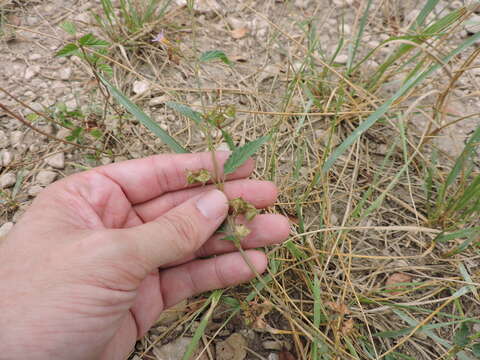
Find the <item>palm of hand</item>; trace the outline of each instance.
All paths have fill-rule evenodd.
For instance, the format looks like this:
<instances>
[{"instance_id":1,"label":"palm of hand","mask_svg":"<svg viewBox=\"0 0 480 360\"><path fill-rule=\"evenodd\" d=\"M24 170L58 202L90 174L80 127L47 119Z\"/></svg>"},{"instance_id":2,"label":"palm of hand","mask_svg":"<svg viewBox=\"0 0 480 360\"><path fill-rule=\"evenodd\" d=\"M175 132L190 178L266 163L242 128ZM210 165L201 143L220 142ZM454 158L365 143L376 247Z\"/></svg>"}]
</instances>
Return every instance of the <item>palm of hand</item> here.
<instances>
[{"instance_id":1,"label":"palm of hand","mask_svg":"<svg viewBox=\"0 0 480 360\"><path fill-rule=\"evenodd\" d=\"M252 277L251 272L232 245L211 235L224 216L212 221L195 220L198 214L192 204L211 187L187 188L185 170L213 169L210 153L191 155L164 155L112 165L75 175L58 182L40 194L32 206L16 226L0 249L0 278L15 279L0 283L0 291L6 295L0 303L10 310L0 323L0 328L21 319L16 330L29 329L31 338L35 341L35 355L29 359L59 358L78 359L122 359L127 355L138 337L142 336L155 322L162 310L196 293L245 281ZM251 161L234 173L224 187L229 198L241 196L261 208L272 204L276 196L275 187L270 183L243 179L251 173L253 167ZM242 246L252 248L282 241L288 235L288 222L278 215L261 215L248 225L253 230ZM248 256L259 272L267 266L264 254L251 250ZM13 331L3 339L0 334L0 343L11 343L17 334ZM220 164L225 161L227 154L219 153L217 157ZM221 255L212 258L200 259L211 255ZM21 351L25 357L25 346Z\"/></svg>"}]
</instances>

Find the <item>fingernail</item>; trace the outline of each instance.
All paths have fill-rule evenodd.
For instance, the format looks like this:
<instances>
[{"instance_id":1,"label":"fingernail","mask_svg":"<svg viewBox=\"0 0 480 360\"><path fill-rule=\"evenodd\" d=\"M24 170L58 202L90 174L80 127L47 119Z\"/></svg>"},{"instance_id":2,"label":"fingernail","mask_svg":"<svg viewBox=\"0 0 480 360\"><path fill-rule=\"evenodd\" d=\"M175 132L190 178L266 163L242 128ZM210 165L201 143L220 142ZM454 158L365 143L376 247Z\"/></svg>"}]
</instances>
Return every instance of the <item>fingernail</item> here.
<instances>
[{"instance_id":1,"label":"fingernail","mask_svg":"<svg viewBox=\"0 0 480 360\"><path fill-rule=\"evenodd\" d=\"M225 195L221 191L217 190L212 190L202 195L197 201L196 204L197 208L205 217L210 219L215 220L221 217L225 216L228 210L228 203Z\"/></svg>"}]
</instances>

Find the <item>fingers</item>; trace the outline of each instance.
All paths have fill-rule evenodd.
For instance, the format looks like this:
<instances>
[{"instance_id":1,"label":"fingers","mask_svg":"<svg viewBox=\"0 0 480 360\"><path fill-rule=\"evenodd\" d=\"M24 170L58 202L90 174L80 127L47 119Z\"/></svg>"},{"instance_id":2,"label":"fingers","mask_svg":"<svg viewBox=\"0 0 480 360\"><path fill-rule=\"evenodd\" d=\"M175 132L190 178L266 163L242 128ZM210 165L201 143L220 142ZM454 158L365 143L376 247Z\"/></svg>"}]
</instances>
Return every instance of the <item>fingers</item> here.
<instances>
[{"instance_id":1,"label":"fingers","mask_svg":"<svg viewBox=\"0 0 480 360\"><path fill-rule=\"evenodd\" d=\"M289 237L290 229L290 225L288 219L282 215L272 214L257 215L252 221L247 222L243 219L239 219L238 222L246 225L251 232L248 236L241 240L242 248L247 249L251 249L280 243ZM222 239L226 236L223 234L215 234L200 248L196 252L196 257L205 257L235 251L235 247L233 243Z\"/></svg>"},{"instance_id":2,"label":"fingers","mask_svg":"<svg viewBox=\"0 0 480 360\"><path fill-rule=\"evenodd\" d=\"M164 270L160 271L160 286L165 307L172 306L186 298L206 291L235 285L249 280L255 276L243 259L240 253L236 252L204 260L196 260L188 263ZM248 258L258 273L262 273L267 268L267 261L266 257L262 252L256 251L245 251Z\"/></svg>"},{"instance_id":3,"label":"fingers","mask_svg":"<svg viewBox=\"0 0 480 360\"><path fill-rule=\"evenodd\" d=\"M132 160L100 167L90 171L99 173L107 177L121 187L123 192L132 204L136 204L144 202L157 197L167 192L183 189L192 186L187 183L187 172L203 169L208 170L212 175L216 172L211 152L203 152L205 153L187 154L165 154L153 156L141 159ZM249 160L232 174L228 175L226 179L235 179L248 177L253 170L253 161ZM223 178L223 165L229 156L229 152L216 152L215 157L218 166L217 167L219 177ZM88 175L88 171L81 176Z\"/></svg>"},{"instance_id":4,"label":"fingers","mask_svg":"<svg viewBox=\"0 0 480 360\"><path fill-rule=\"evenodd\" d=\"M240 197L249 202L259 209L273 205L278 193L276 186L272 183L267 181L248 180L244 179L225 182L224 191L228 199L232 199ZM160 197L135 206L135 213L144 221L148 222L158 217L187 200L202 193L215 188L214 184L206 186L188 189L168 193Z\"/></svg>"},{"instance_id":5,"label":"fingers","mask_svg":"<svg viewBox=\"0 0 480 360\"><path fill-rule=\"evenodd\" d=\"M198 250L220 225L226 217L228 210L228 200L220 190L211 190L189 200L172 209L157 219L142 225L116 231L119 240L118 247L126 258L135 258L146 265L146 270L150 271L165 264L184 258Z\"/></svg>"}]
</instances>

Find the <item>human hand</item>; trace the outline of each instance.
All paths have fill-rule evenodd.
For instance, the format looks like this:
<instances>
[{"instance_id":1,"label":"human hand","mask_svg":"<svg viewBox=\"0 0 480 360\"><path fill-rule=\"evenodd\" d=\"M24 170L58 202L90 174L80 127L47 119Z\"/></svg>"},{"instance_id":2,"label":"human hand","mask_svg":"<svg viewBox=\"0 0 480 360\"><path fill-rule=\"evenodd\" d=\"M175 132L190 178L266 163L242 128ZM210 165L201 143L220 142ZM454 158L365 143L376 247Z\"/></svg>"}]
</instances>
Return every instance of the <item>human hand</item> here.
<instances>
[{"instance_id":1,"label":"human hand","mask_svg":"<svg viewBox=\"0 0 480 360\"><path fill-rule=\"evenodd\" d=\"M68 177L51 185L39 194L33 203L0 246L0 359L44 359L125 359L136 342L155 322L163 310L194 294L247 281L254 276L233 244L213 234L226 217L228 210L227 198L241 197L260 208L272 205L277 195L276 187L270 182L247 180L253 169L253 161L249 161L227 178L224 194L211 185L194 187L186 183L186 171L205 168L213 173L212 153L178 155L161 155L104 166ZM247 226L253 231L241 243L246 250L282 241L289 235L288 220L280 215L265 214L256 216ZM261 251L247 250L246 255L259 273L265 270L268 261ZM215 154L220 170L229 154L220 152Z\"/></svg>"}]
</instances>

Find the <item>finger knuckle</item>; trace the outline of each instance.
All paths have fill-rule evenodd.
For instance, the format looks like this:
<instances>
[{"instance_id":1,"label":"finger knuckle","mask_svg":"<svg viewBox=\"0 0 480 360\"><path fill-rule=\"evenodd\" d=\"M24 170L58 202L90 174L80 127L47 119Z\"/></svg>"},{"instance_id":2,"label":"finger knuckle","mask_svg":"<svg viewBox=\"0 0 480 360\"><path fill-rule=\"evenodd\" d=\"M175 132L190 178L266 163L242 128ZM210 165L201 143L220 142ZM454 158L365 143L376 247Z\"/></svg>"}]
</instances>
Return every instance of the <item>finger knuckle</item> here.
<instances>
[{"instance_id":1,"label":"finger knuckle","mask_svg":"<svg viewBox=\"0 0 480 360\"><path fill-rule=\"evenodd\" d=\"M193 218L172 213L165 215L164 219L169 226L169 230L171 233L173 241L173 245L176 246L178 251L184 254L194 252L198 248L200 244L200 233L196 224Z\"/></svg>"}]
</instances>

